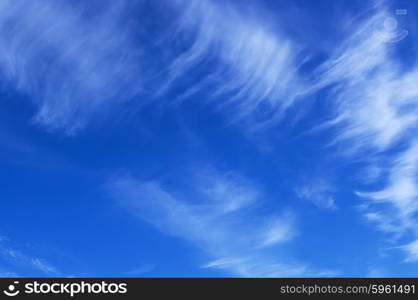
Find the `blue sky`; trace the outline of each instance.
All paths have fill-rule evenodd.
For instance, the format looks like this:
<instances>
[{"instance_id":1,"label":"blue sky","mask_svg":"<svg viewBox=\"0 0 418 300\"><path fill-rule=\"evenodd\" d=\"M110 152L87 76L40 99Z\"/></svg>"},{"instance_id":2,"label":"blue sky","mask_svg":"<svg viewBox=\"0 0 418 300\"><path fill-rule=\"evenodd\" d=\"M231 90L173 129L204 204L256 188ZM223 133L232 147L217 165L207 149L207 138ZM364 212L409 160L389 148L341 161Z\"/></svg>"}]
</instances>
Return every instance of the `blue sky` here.
<instances>
[{"instance_id":1,"label":"blue sky","mask_svg":"<svg viewBox=\"0 0 418 300\"><path fill-rule=\"evenodd\" d=\"M418 269L418 141L416 134L418 121L417 6L414 1L248 0L220 0L49 1L0 1L0 201L0 276L160 277L277 276L285 277L416 276Z\"/></svg>"}]
</instances>

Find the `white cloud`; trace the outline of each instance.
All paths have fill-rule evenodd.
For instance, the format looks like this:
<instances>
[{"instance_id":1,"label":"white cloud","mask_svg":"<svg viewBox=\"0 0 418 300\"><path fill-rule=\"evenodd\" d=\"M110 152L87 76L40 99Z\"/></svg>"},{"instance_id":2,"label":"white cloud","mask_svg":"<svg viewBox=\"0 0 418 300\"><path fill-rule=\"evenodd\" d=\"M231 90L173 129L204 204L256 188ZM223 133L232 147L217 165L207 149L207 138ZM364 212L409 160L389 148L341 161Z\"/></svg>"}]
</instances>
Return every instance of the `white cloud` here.
<instances>
[{"instance_id":1,"label":"white cloud","mask_svg":"<svg viewBox=\"0 0 418 300\"><path fill-rule=\"evenodd\" d=\"M362 148L370 148L384 151L407 134L409 130L416 127L417 111L412 105L410 109L403 109L406 104L416 103L416 98L418 90L413 83L417 78L417 71L406 72L401 70L398 62L392 57L393 44L383 42L373 36L378 24L383 24L389 15L380 11L364 23L355 25L358 29L342 45L320 69L316 75L318 78L315 89L321 87L334 84L332 97L336 106L336 117L328 124L340 129L336 141L350 140L354 142L349 146L351 150L358 150Z\"/></svg>"},{"instance_id":2,"label":"white cloud","mask_svg":"<svg viewBox=\"0 0 418 300\"><path fill-rule=\"evenodd\" d=\"M366 277L371 278L376 278L389 277L393 277L393 273L392 275L387 275L390 274L390 273L385 270L381 268L371 267L369 270L368 275L367 273Z\"/></svg>"},{"instance_id":3,"label":"white cloud","mask_svg":"<svg viewBox=\"0 0 418 300\"><path fill-rule=\"evenodd\" d=\"M309 271L306 265L298 264L294 265L288 264L281 264L276 261L263 260L258 257L245 257L247 258L234 259L221 259L213 261L201 267L206 268L216 268L224 270L229 270L238 275L245 277L295 277L308 276L305 274L310 274L310 276L321 276L321 275L309 273Z\"/></svg>"},{"instance_id":4,"label":"white cloud","mask_svg":"<svg viewBox=\"0 0 418 300\"><path fill-rule=\"evenodd\" d=\"M409 244L401 247L401 249L405 251L407 254L407 256L405 260L407 262L417 262L418 260L418 239Z\"/></svg>"},{"instance_id":5,"label":"white cloud","mask_svg":"<svg viewBox=\"0 0 418 300\"><path fill-rule=\"evenodd\" d=\"M379 229L397 234L398 237L411 231L416 233L418 228L417 224L418 200L418 141L413 141L407 149L401 152L396 159L392 162L392 166L389 172L389 176L388 181L384 188L375 192L358 192L357 194L362 197L368 199L368 205L364 214L367 219L377 224Z\"/></svg>"},{"instance_id":6,"label":"white cloud","mask_svg":"<svg viewBox=\"0 0 418 300\"><path fill-rule=\"evenodd\" d=\"M26 270L25 272L26 274L30 274L31 270L35 270L42 273L46 275L55 276L61 276L61 272L45 260L38 257L35 257L28 255L17 249L9 247L3 244L0 244L0 257L1 259L18 268L22 268ZM14 272L7 272L11 274L17 274ZM30 270L29 273L27 270Z\"/></svg>"},{"instance_id":7,"label":"white cloud","mask_svg":"<svg viewBox=\"0 0 418 300\"><path fill-rule=\"evenodd\" d=\"M336 50L330 51L330 56L314 73L312 84L310 88L298 73L299 46L275 28L257 11L251 16L232 3L226 3L219 7L216 1L188 1L180 0L169 3L177 8L179 23L172 32L175 38L188 36L189 47L169 57L167 78L162 77L161 94L185 80L191 80L193 87L186 91L185 98L196 92L209 90L217 106L228 104L235 112L227 117L231 120L247 118L263 122L276 119L301 96L312 95L325 88L329 90L334 118L319 127L333 127L337 132L334 142L346 144L348 152L358 154L364 149L371 150L371 155L393 149L401 141L409 148L404 152L397 152L396 158L388 154L388 159L392 161L387 185L377 192L358 192L360 196L369 200L364 216L382 230L399 234L416 230L418 147L411 137L417 128L418 109L418 68L412 65L406 72L392 54L397 45L379 40L379 28L390 15L380 10L362 23L351 23L346 27L357 28ZM69 133L77 131L98 111L137 95L142 85L140 62L143 54L133 40L132 30L119 22L128 13L122 2L110 1L91 19L83 5L68 5L55 1L30 1L16 0L0 2L0 74L33 100L37 108L35 121L51 128L63 128ZM268 222L248 222L246 216L262 197L256 188L234 177L209 174L198 186L199 199L194 202L186 201L157 182L142 182L129 177L119 179L112 183L113 197L119 200L135 214L153 224L162 231L187 240L207 250L215 260L207 266L225 267L244 274L273 274L272 268L287 270L289 274L303 273L306 266L286 267L252 253L286 242L295 235L293 220L284 215L268 218ZM315 182L297 189L297 194L324 209L336 209L333 191L326 183ZM40 270L53 273L54 269L36 259L22 258ZM369 173L373 181L382 174L382 166L375 163ZM206 69L200 81L195 82L195 71L202 67ZM163 47L170 46L171 39L162 40ZM414 257L414 246L404 248ZM252 249L249 254L241 249Z\"/></svg>"},{"instance_id":8,"label":"white cloud","mask_svg":"<svg viewBox=\"0 0 418 300\"><path fill-rule=\"evenodd\" d=\"M0 271L0 278L11 278L18 277L18 274L14 273L16 272L12 272L1 270Z\"/></svg>"},{"instance_id":9,"label":"white cloud","mask_svg":"<svg viewBox=\"0 0 418 300\"><path fill-rule=\"evenodd\" d=\"M276 244L282 243L290 240L296 236L297 234L294 223L293 216L290 214L285 214L279 218L273 218L260 234L262 238L258 248L263 248L272 246Z\"/></svg>"},{"instance_id":10,"label":"white cloud","mask_svg":"<svg viewBox=\"0 0 418 300\"><path fill-rule=\"evenodd\" d=\"M247 208L257 203L260 199L261 195L254 183L232 172L221 174L208 168L200 171L194 178L195 183L203 197L207 199L208 203L217 208L220 214L228 213Z\"/></svg>"},{"instance_id":11,"label":"white cloud","mask_svg":"<svg viewBox=\"0 0 418 300\"><path fill-rule=\"evenodd\" d=\"M303 85L298 73L298 47L265 18L266 13L254 6L252 15L233 3L223 3L221 8L216 1L188 1L180 0L164 3L173 13L177 22L170 20L157 36L150 36L140 45L139 37L140 29L125 21L130 13L128 1L105 1L71 4L49 0L28 2L23 0L3 1L0 5L0 73L33 101L37 109L35 122L53 129L63 129L68 133L75 133L99 112L104 112L139 94L145 85L149 96L158 97L177 85L186 86L185 92L180 98L187 98L197 91L211 91L207 98L216 99L215 106L229 105L235 113L228 116L228 121L255 119L257 124L274 119L282 114L300 95ZM149 63L162 50L164 64L157 68ZM205 70L201 80L197 80L196 71L204 66ZM149 46L151 39L160 46L157 50ZM145 21L139 20L139 26L147 26ZM179 39L183 41L180 49L177 45ZM153 85L158 86L159 91L154 90ZM174 100L160 99L165 102Z\"/></svg>"},{"instance_id":12,"label":"white cloud","mask_svg":"<svg viewBox=\"0 0 418 300\"><path fill-rule=\"evenodd\" d=\"M103 110L112 102L125 100L138 92L139 82L139 54L132 41L130 34L125 26L121 26L120 21L126 13L122 1L100 1L100 8L93 12L94 2L90 2L90 11L82 4L69 5L61 1L40 1L4 0L0 4L0 74L36 103L37 110L35 121L50 128L62 128L71 133L81 128L98 109Z\"/></svg>"},{"instance_id":13,"label":"white cloud","mask_svg":"<svg viewBox=\"0 0 418 300\"><path fill-rule=\"evenodd\" d=\"M418 211L418 203L417 199L418 195L418 185L417 181L418 177L418 141L415 141L406 151L401 153L398 158L394 160L392 168L390 172L388 185L383 190L372 193L359 193L359 195L369 198L377 202L387 202L392 204L399 212L399 217L404 218L412 216L416 212Z\"/></svg>"},{"instance_id":14,"label":"white cloud","mask_svg":"<svg viewBox=\"0 0 418 300\"><path fill-rule=\"evenodd\" d=\"M196 199L190 200L167 190L160 183L139 181L128 176L116 178L108 184L110 195L133 214L152 224L162 232L184 239L204 250L208 256L215 260L205 266L225 269L237 275L251 276L288 276L295 275L305 270L305 266L299 263L278 263L275 257L267 254L267 248L278 247L295 236L295 227L292 215L288 212L281 215L262 217L254 213L254 208L246 203L260 202L259 192L252 191L253 187L247 179L245 186L239 186L239 181L234 181L235 176L219 176L209 181L205 187L195 186ZM219 190L219 180L230 180L223 183L221 194ZM234 209L224 209L229 207L229 198L232 199ZM242 194L246 194L253 199L245 198ZM208 189L216 192L208 194ZM207 187L214 183L213 189ZM216 199L212 199L210 195L214 195Z\"/></svg>"},{"instance_id":15,"label":"white cloud","mask_svg":"<svg viewBox=\"0 0 418 300\"><path fill-rule=\"evenodd\" d=\"M297 73L298 69L297 59L298 49L295 45L268 22L268 18L262 18L266 14L253 7L254 15L247 14L235 4L224 1L221 8L216 1L182 1L175 1L180 17L179 25L174 32L179 35L192 36L192 40L188 49L175 57L170 67L171 75L165 87L170 87L178 78L191 76L190 71L206 65L206 74L201 82L195 83L186 95L205 89L210 88L212 97L219 98L216 102L219 106L231 105L234 111L234 115L229 115L229 119L253 118L261 110L264 114L259 120L265 121L279 115L297 99L302 84ZM213 69L207 65L213 61Z\"/></svg>"},{"instance_id":16,"label":"white cloud","mask_svg":"<svg viewBox=\"0 0 418 300\"><path fill-rule=\"evenodd\" d=\"M310 182L300 185L295 188L296 195L300 198L308 201L312 203L316 206L321 209L328 210L334 210L339 209L334 198L335 188L329 184L326 180L318 178L311 178Z\"/></svg>"},{"instance_id":17,"label":"white cloud","mask_svg":"<svg viewBox=\"0 0 418 300\"><path fill-rule=\"evenodd\" d=\"M189 81L187 95L200 90L209 90L212 97L217 98L215 105L231 105L234 113L228 115L229 121L244 118L258 120L254 124L262 124L276 119L299 98L312 94L325 86L336 85L334 96L338 115L330 124L341 127L337 140L357 139L356 147L371 145L383 149L404 135L406 130L415 124L417 119L414 111L402 110L403 106L413 103L418 90L415 86L418 72L401 73L396 63L390 58L390 47L394 46L375 38L376 24L383 24L387 14L379 12L364 24L349 24L359 28L330 57L314 74L315 82L308 88L307 81L297 72L302 60L300 55L302 47L281 33L265 12L254 6L251 14L230 2L223 3L221 8L216 1L191 1L177 0L168 4L178 16L178 22L167 27L169 31L159 43L162 48L174 49L166 62L169 70L146 71L158 79L161 93L174 86ZM54 1L18 1L3 1L0 5L0 68L4 77L33 99L38 108L36 121L51 128L64 128L68 132L73 132L82 127L97 112L137 95L143 83L141 78L145 71L140 65L141 60L153 56L155 52L134 42L135 31L122 21L130 13L122 1L107 1L95 13L94 18L87 18L97 2L88 9L83 5L68 5ZM195 82L191 75L205 65L205 71L200 81ZM180 51L174 46L173 40L183 38L187 42Z\"/></svg>"},{"instance_id":18,"label":"white cloud","mask_svg":"<svg viewBox=\"0 0 418 300\"><path fill-rule=\"evenodd\" d=\"M409 234L416 235L416 213L418 209L418 144L414 136L418 123L418 89L416 83L418 79L418 68L415 64L405 68L397 58L395 51L398 44L388 42L379 37L383 34L395 34L391 32L380 32L387 19L393 17L377 3L375 14L363 22L349 24L349 28L356 28L348 39L342 43L340 48L331 52L330 58L316 71L316 82L311 91L316 92L320 89L327 87L332 98L334 118L319 128L332 128L336 131L335 144L339 143L344 146L344 154L356 155L373 162L366 170L374 182L388 174L386 186L375 192L357 192L359 196L368 200L367 204L363 206L362 211L366 219L377 225L377 229L394 234L396 238ZM379 160L373 159L379 155ZM401 146L407 150L400 149Z\"/></svg>"},{"instance_id":19,"label":"white cloud","mask_svg":"<svg viewBox=\"0 0 418 300\"><path fill-rule=\"evenodd\" d=\"M59 274L59 271L53 266L44 260L37 258L31 258L29 261L32 266L46 274L54 275Z\"/></svg>"}]
</instances>

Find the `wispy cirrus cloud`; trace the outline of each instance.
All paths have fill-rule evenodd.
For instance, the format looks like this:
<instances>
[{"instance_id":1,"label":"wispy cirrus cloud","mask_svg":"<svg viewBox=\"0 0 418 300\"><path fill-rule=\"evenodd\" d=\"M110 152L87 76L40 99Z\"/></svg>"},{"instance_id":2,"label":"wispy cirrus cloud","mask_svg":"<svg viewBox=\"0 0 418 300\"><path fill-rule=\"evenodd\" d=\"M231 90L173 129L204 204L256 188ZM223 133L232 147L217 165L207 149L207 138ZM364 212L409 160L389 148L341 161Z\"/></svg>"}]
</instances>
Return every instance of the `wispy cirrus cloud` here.
<instances>
[{"instance_id":1,"label":"wispy cirrus cloud","mask_svg":"<svg viewBox=\"0 0 418 300\"><path fill-rule=\"evenodd\" d=\"M156 43L171 53L158 71L144 70L141 60L152 60L155 49L137 45L142 41L135 40L137 32L121 19L130 15L125 1L107 1L94 14L95 1L90 7L80 4L71 6L57 1L34 1L29 4L19 1L3 1L0 7L0 28L3 32L0 53L0 67L2 75L30 97L37 106L36 121L51 128L63 128L68 132L76 132L99 110L103 110L138 95L144 80L144 72L158 82L159 91L148 91L159 95L176 86L182 86L184 90L183 98L189 98L194 92L205 91L205 101L216 98L215 106L229 105L235 113L229 116L229 121L246 118L256 120L255 125L274 120L299 99L315 93L322 88L333 85L337 116L327 124L341 127L337 140L355 138L364 140L359 145L372 145L383 149L402 136L416 121L416 116L409 111L402 110L402 106L410 106L417 91L414 85L417 72L402 73L390 55L390 44L375 38L377 30L376 24L382 24L389 15L380 11L363 24L349 24L359 29L346 39L338 50L333 50L328 60L314 72L313 78L305 78L298 72L304 58L300 54L303 47L287 36L255 3L251 13L232 2L223 3L222 8L217 1L190 1L178 0L167 5L175 12L177 21L172 20L166 24L166 33L155 37ZM393 97L402 99L394 104ZM373 143L365 143L370 137Z\"/></svg>"},{"instance_id":2,"label":"wispy cirrus cloud","mask_svg":"<svg viewBox=\"0 0 418 300\"><path fill-rule=\"evenodd\" d=\"M414 213L418 211L418 203L416 200L418 196L418 187L417 183L418 173L418 141L416 141L404 152L403 152L394 160L393 165L389 173L389 179L385 188L377 192L367 193L358 193L359 195L370 199L375 203L391 203L398 212L399 221L406 222L405 225L407 225L409 218L414 215Z\"/></svg>"},{"instance_id":3,"label":"wispy cirrus cloud","mask_svg":"<svg viewBox=\"0 0 418 300\"><path fill-rule=\"evenodd\" d=\"M416 127L417 115L415 101L418 91L413 83L417 78L417 70L402 71L400 64L393 55L394 45L377 38L375 34L380 30L378 25L383 24L390 15L380 10L365 22L352 26L358 29L344 42L339 50L334 51L329 60L318 69L316 88L333 85L331 94L336 116L328 125L338 128L338 134L335 141L351 140L356 142L349 146L352 151L367 147L376 150L385 150L406 135L412 128ZM410 105L410 109L403 109L406 105Z\"/></svg>"},{"instance_id":4,"label":"wispy cirrus cloud","mask_svg":"<svg viewBox=\"0 0 418 300\"><path fill-rule=\"evenodd\" d=\"M21 270L23 273L19 275L19 271L5 271L2 276L0 271L0 277L16 277L21 276L26 273L27 270L33 270L45 276L62 276L61 272L54 266L52 265L44 259L36 256L28 255L19 249L17 249L6 244L9 239L5 238L0 239L0 260L6 263L14 269Z\"/></svg>"},{"instance_id":5,"label":"wispy cirrus cloud","mask_svg":"<svg viewBox=\"0 0 418 300\"><path fill-rule=\"evenodd\" d=\"M390 169L388 181L383 189L373 192L357 192L359 196L368 200L364 216L370 221L376 224L381 231L393 233L398 238L405 235L410 236L413 238L418 238L417 214L418 210L418 142L414 141L407 149L399 154L394 160ZM407 256L406 261L416 261L416 243L414 240L409 245L398 247L406 252Z\"/></svg>"},{"instance_id":6,"label":"wispy cirrus cloud","mask_svg":"<svg viewBox=\"0 0 418 300\"><path fill-rule=\"evenodd\" d=\"M417 208L417 146L413 135L417 128L418 70L416 66L403 67L393 53L397 45L384 40L380 27L391 15L378 6L366 21L354 21L346 26L353 29L338 49L331 49L328 58L307 78L299 74L301 47L309 46L297 44L265 18L265 13L257 10L252 14L231 1L221 5L215 1L190 1L179 0L169 3L177 16L177 22L170 23L159 46L170 53L161 70L151 74L159 87L157 99L180 86L183 100L201 92L205 94L203 101L210 101L217 107L228 106L234 113L228 115L228 121L250 119L261 125L277 119L300 98L308 97L325 90L331 100L332 119L318 127L333 129L334 144L344 145L350 154L361 156L366 149L369 156L382 155L390 164L386 185L379 191L357 193L368 202L364 215L382 230L400 235L412 232L413 240L418 238L415 225ZM0 6L0 75L34 101L37 110L34 121L49 128L62 129L73 134L98 112L138 95L143 82L141 59L153 60L152 48L140 47L135 39L136 33L122 19L129 14L124 2L108 1L96 12L80 3L72 6L56 1L1 1ZM253 210L263 196L251 185L230 177L210 175L195 188L203 201L191 202L156 181L141 181L128 176L119 178L110 184L112 196L141 218L153 224L162 231L184 239L206 249L213 260L205 266L227 269L237 274L256 275L304 274L307 270L304 264L287 265L264 253L267 249L281 245L296 235L292 216L285 213L260 219L253 215ZM335 205L331 188L315 180L299 189L299 196L310 200L319 207L333 209ZM40 260L19 258L48 273L54 271ZM416 245L413 241L402 248L409 256L408 261L415 261ZM258 222L247 222L243 215L254 217ZM376 178L385 176L380 172L370 172ZM382 170L376 163L373 170ZM9 251L8 256L20 255ZM397 147L403 142L405 150ZM171 103L171 99L158 99Z\"/></svg>"},{"instance_id":7,"label":"wispy cirrus cloud","mask_svg":"<svg viewBox=\"0 0 418 300\"><path fill-rule=\"evenodd\" d=\"M408 234L416 235L416 217L418 193L417 155L418 151L416 139L413 134L418 124L418 91L416 84L418 68L415 64L406 69L397 58L395 52L397 45L386 38L392 37L396 39L398 32L381 32L383 24L394 18L378 3L372 17L363 22L357 23L351 36L342 44L341 49L333 52L330 59L318 69L316 85L314 89L328 86L331 90L330 95L333 99L335 118L320 126L334 128L336 133L334 143L344 145L346 153L357 156L366 153L369 159L374 156L385 161L379 164L375 162L370 167L370 173L374 173L374 182L378 176L382 181L387 174L386 186L374 192L358 192L357 194L368 201L362 211L365 217L383 231L393 233L398 237ZM414 243L401 248L409 253L409 257L414 257ZM380 172L387 168L388 172Z\"/></svg>"},{"instance_id":8,"label":"wispy cirrus cloud","mask_svg":"<svg viewBox=\"0 0 418 300\"><path fill-rule=\"evenodd\" d=\"M184 90L180 98L188 100L195 92L206 91L205 101L212 101L216 107L229 106L235 112L229 120L256 119L258 124L278 117L298 98L302 80L298 75L298 47L265 18L260 21L266 13L253 6L256 13L250 14L241 9L233 2L223 3L222 7L215 1L162 1L176 16L169 20L157 35L142 40L138 26L150 26L144 21L133 24L123 21L130 16L130 8L133 4L126 1L93 1L88 5L81 3L73 5L59 1L33 1L29 3L19 1L3 1L0 5L0 29L1 33L0 62L1 75L10 83L34 102L37 111L34 120L50 129L60 129L74 134L99 112L106 111L136 97L135 105L144 101L138 98L145 85L149 97L161 99L169 91L177 86L182 86ZM157 67L151 63L159 52L170 53L164 55L163 64ZM138 10L147 9L143 3L136 1Z\"/></svg>"},{"instance_id":9,"label":"wispy cirrus cloud","mask_svg":"<svg viewBox=\"0 0 418 300\"><path fill-rule=\"evenodd\" d=\"M3 278L9 278L18 277L18 275L16 273L7 271L0 270L0 277Z\"/></svg>"},{"instance_id":10,"label":"wispy cirrus cloud","mask_svg":"<svg viewBox=\"0 0 418 300\"><path fill-rule=\"evenodd\" d=\"M406 252L406 256L405 261L408 262L418 262L418 239L416 239L416 240L406 245L400 247L400 249Z\"/></svg>"},{"instance_id":11,"label":"wispy cirrus cloud","mask_svg":"<svg viewBox=\"0 0 418 300\"><path fill-rule=\"evenodd\" d=\"M193 84L183 97L205 89L211 91L208 96L217 100L214 104L219 106L231 105L235 111L234 118L239 119L244 117L251 118L258 114L258 122L268 121L278 116L296 101L302 86L302 81L298 74L298 69L300 65L298 56L299 50L292 40L280 32L275 24L270 23L262 10L252 7L253 15L240 8L233 2L223 2L221 7L217 1L189 1L179 0L174 2L179 14L180 21L174 32L179 36L191 36L189 44L184 51L174 58L170 65L168 86L172 85L178 79L190 76L190 71L206 66L206 73L200 81Z\"/></svg>"},{"instance_id":12,"label":"wispy cirrus cloud","mask_svg":"<svg viewBox=\"0 0 418 300\"><path fill-rule=\"evenodd\" d=\"M281 245L291 240L297 233L295 226L294 216L289 212L283 212L261 217L254 212L255 206L261 205L261 194L245 179L246 185L240 185L241 180L234 180L235 176L226 176L218 174L216 178L212 177L205 187L194 186L197 199L190 200L169 190L156 181L141 181L129 176L118 177L109 182L107 187L112 199L118 202L136 216L152 224L161 232L181 238L193 244L204 251L213 260L203 267L219 268L226 270L235 275L248 276L290 276L303 275L308 271L305 264L295 262L291 263L280 261L267 250L275 248L278 252Z\"/></svg>"},{"instance_id":13,"label":"wispy cirrus cloud","mask_svg":"<svg viewBox=\"0 0 418 300\"><path fill-rule=\"evenodd\" d=\"M108 105L128 99L137 93L141 85L139 77L139 54L127 25L120 22L126 15L126 3L119 1L109 1L91 2L89 7L80 2L71 6L69 2L57 1L7 1L0 2L0 75L34 102L37 110L34 120L38 123L54 129L63 129L69 133L73 133L84 126L97 110L104 110ZM97 5L98 9L93 9Z\"/></svg>"}]
</instances>

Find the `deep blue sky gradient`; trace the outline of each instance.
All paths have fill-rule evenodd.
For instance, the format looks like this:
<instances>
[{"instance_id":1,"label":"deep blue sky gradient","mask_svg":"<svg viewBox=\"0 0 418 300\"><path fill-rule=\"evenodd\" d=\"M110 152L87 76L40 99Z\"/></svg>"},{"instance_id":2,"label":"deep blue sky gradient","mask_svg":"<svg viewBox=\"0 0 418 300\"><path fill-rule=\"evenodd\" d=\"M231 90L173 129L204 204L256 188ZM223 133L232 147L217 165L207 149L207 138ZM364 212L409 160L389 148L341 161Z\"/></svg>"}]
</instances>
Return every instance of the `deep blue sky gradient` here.
<instances>
[{"instance_id":1,"label":"deep blue sky gradient","mask_svg":"<svg viewBox=\"0 0 418 300\"><path fill-rule=\"evenodd\" d=\"M342 112L353 109L355 115L369 109L349 87L365 94L367 84L383 72L377 67L366 74L354 64L372 60L370 52L363 53L348 41L360 29L375 31L387 17L395 17L399 22L394 35L405 28L409 34L397 43L381 42L384 47L391 47L390 59L400 67L399 75L416 69L417 9L412 1L240 1L203 1L195 5L182 1L142 1L35 1L27 7L17 0L0 6L1 43L5 43L0 52L0 201L0 276L194 276L417 276L418 253L405 246L417 241L416 210L408 215L412 223L387 231L363 217L369 210L384 212L386 220L398 220L397 210L392 210L390 201L374 209L360 206L370 202L357 193L385 190L399 158L413 143L414 121L400 138L382 146L373 146L375 137L388 131L384 126L370 133L365 122L355 134L339 139L350 126L345 123L328 124ZM236 190L231 185L259 193L254 205L219 215L204 206L210 202L211 179L226 181L225 198L213 200L228 203ZM279 91L264 96L258 91L277 66L261 59L267 54L249 42L253 33L257 44L280 49L289 43L293 47L281 77L296 72L288 81L267 83ZM128 191L129 197L114 184L127 179L138 184L153 182L183 206L184 210L173 207L173 219L164 213L164 208L153 205L153 195ZM348 67L362 83L340 84L338 79L325 84L327 64L350 46L362 57ZM265 247L255 244L262 233L253 233L251 229L277 217L279 227L287 220L291 219L286 239ZM217 221L203 222L199 237L188 237L189 227L200 222L200 215L191 223L184 222L190 209ZM69 25L62 27L61 37L48 36L48 27L69 15L73 16ZM49 115L59 110L58 117L47 120L37 117L44 106L49 106ZM418 93L412 87L408 105L415 116ZM41 8L50 13L52 18L44 23L33 17ZM233 257L232 262L218 268L206 267L210 262ZM285 109L280 106L294 92L301 94ZM242 20L243 26L230 21L211 24L212 20L223 19ZM219 241L211 233L218 222L225 225L218 230ZM377 168L382 171L372 180L364 179ZM285 267L276 275L271 260ZM263 102L253 110L245 109L260 98ZM347 98L354 107L335 104ZM91 83L102 77L104 84L98 88ZM395 9L407 9L407 15L395 15ZM240 59L226 58L230 53L244 55ZM25 20L33 30L20 25L18 20ZM256 35L267 27L268 37ZM248 237L248 241L235 245L235 240ZM202 12L214 17L205 22ZM377 16L371 29L367 22ZM418 77L410 75L411 87ZM412 162L412 176L418 184ZM380 113L370 109L370 116ZM418 201L412 192L413 203Z\"/></svg>"}]
</instances>

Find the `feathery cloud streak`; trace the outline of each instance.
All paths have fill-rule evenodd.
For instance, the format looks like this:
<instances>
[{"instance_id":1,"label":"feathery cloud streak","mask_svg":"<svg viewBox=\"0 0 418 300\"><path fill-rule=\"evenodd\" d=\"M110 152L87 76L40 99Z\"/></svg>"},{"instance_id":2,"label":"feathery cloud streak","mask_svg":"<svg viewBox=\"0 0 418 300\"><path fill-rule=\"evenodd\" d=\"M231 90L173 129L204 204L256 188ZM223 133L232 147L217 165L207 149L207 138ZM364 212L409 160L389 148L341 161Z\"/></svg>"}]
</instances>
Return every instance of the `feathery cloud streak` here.
<instances>
[{"instance_id":1,"label":"feathery cloud streak","mask_svg":"<svg viewBox=\"0 0 418 300\"><path fill-rule=\"evenodd\" d=\"M13 247L7 246L6 242L6 238L2 237L0 240L0 261L6 262L7 264L12 266L16 269L32 270L36 270L47 276L60 276L61 272L58 270L48 262L41 258L28 255L17 249ZM3 272L3 275L0 269L0 275L4 277L18 277L18 272L14 272L16 270Z\"/></svg>"},{"instance_id":2,"label":"feathery cloud streak","mask_svg":"<svg viewBox=\"0 0 418 300\"><path fill-rule=\"evenodd\" d=\"M395 233L397 237L410 233L417 239L416 215L418 204L418 148L414 133L417 129L418 109L418 89L416 85L418 70L416 66L405 70L394 54L397 45L381 38L392 34L395 39L397 34L389 32L380 32L382 26L391 16L378 7L378 11L373 17L362 24L332 57L319 69L317 86L334 85L331 94L334 99L336 117L325 126L337 127L336 143L349 141L348 152L352 154L361 154L366 149L369 157L379 155L390 162L387 184L382 190L374 192L357 192L360 197L368 199L364 216L375 223L382 231ZM415 248L413 243L401 248L409 252L408 261L413 261ZM400 149L400 141L405 146ZM388 149L396 153L391 155ZM384 169L383 162L379 168Z\"/></svg>"},{"instance_id":3,"label":"feathery cloud streak","mask_svg":"<svg viewBox=\"0 0 418 300\"><path fill-rule=\"evenodd\" d=\"M3 1L0 5L0 28L1 32L0 65L1 75L36 103L37 111L34 121L53 129L63 129L68 133L76 133L98 112L113 107L136 96L136 102L142 102L139 95L144 83L152 81L160 88L147 92L160 96L188 80L193 83L184 92L182 98L189 98L193 93L210 88L213 99L217 99L216 105L232 104L236 119L251 118L258 112L263 120L280 114L296 100L301 84L297 74L296 56L298 51L292 42L271 25L241 11L235 3L226 3L221 7L214 1L176 1L167 5L178 16L166 25L166 32L138 44L138 30L121 20L129 16L129 8L126 1L93 2L90 7L81 3L71 6L61 1L33 1L29 2L19 1ZM171 53L163 66L141 65L141 61L154 61L155 49L149 45L157 43ZM201 80L197 83L192 72L205 66ZM137 22L142 26L146 26L146 22ZM96 6L101 9L92 10Z\"/></svg>"},{"instance_id":4,"label":"feathery cloud streak","mask_svg":"<svg viewBox=\"0 0 418 300\"><path fill-rule=\"evenodd\" d=\"M182 97L186 100L196 93L205 93L203 101L213 100L216 106L228 105L235 113L227 115L231 121L245 117L260 122L275 120L298 99L313 96L325 89L332 100L331 108L334 118L321 126L335 129L334 141L343 145L350 143L349 152L354 155L362 154L365 149L372 156L385 156L391 163L386 187L379 191L358 193L371 203L365 216L378 222L378 228L402 234L416 230L414 226L417 200L416 145L413 136L417 124L418 70L415 65L405 70L392 53L398 45L379 39L379 27L390 16L380 8L366 22L352 22L349 27L354 29L337 50L330 49L329 56L307 79L299 73L300 49L310 45L298 45L264 18L261 23L263 12L250 14L232 1L221 5L215 1L177 1L169 3L178 18L164 28L168 29L159 46L170 53L159 73L148 71L160 86L159 93L152 91L160 101L173 102L158 96L167 95L178 86L187 86ZM69 133L78 131L99 111L105 110L138 95L144 80L141 59L153 60L152 50L134 40L136 31L120 20L129 15L124 2L108 2L97 12L87 9L81 2L72 6L56 1L1 1L0 6L0 74L36 103L37 112L34 121L49 128L63 129ZM239 230L249 228L237 215L251 209L261 196L228 180L217 180L198 191L220 201L215 203L196 205L180 199L156 182L143 182L127 177L116 182L114 186L132 206L139 205L146 213L140 216L166 231L209 249L215 261L207 265L240 269L239 273L268 274L266 264L258 264L259 257L256 253L281 242L289 236L289 227L276 225L283 223L281 218L258 227L251 228L250 241L241 244L255 248L254 253L240 253L239 257L231 256L235 249L242 248L240 242L225 248L216 246L215 239L230 240ZM416 246L413 242L403 248L414 257ZM214 233L201 236L202 226L214 228ZM136 198L148 192L155 200ZM401 141L406 145L405 150L396 148ZM384 151L396 151L395 156ZM313 198L306 190L304 196Z\"/></svg>"},{"instance_id":5,"label":"feathery cloud streak","mask_svg":"<svg viewBox=\"0 0 418 300\"><path fill-rule=\"evenodd\" d=\"M53 129L63 129L69 133L75 132L83 127L96 110L102 109L112 101L126 100L136 94L140 87L139 74L139 54L132 40L132 35L121 21L126 14L126 9L122 1L100 1L100 8L95 12L80 3L71 5L62 1L7 1L0 2L0 74L36 103L37 109L34 121Z\"/></svg>"},{"instance_id":6,"label":"feathery cloud streak","mask_svg":"<svg viewBox=\"0 0 418 300\"><path fill-rule=\"evenodd\" d=\"M299 95L302 84L298 74L298 47L288 38L264 18L263 23L259 21L260 16L250 15L239 10L235 2L223 2L221 8L217 1L188 1L180 0L174 2L179 11L180 19L176 32L179 36L187 34L192 36L189 47L182 53L176 57L170 66L171 72L171 82L179 77L190 76L189 71L204 65L210 67L212 61L216 66L206 74L201 82L192 87L192 92L204 87L212 89L211 96L223 100L220 105L233 104L238 118L245 117L250 117L259 110L267 114L261 117L271 118L281 113L295 101Z\"/></svg>"},{"instance_id":7,"label":"feathery cloud streak","mask_svg":"<svg viewBox=\"0 0 418 300\"><path fill-rule=\"evenodd\" d=\"M111 198L118 202L136 216L152 224L160 231L185 240L202 249L213 261L203 266L224 269L234 274L244 276L294 276L304 274L306 270L306 265L299 263L284 263L277 261L276 257L268 253L270 248L280 250L278 246L292 239L297 233L294 223L294 217L289 211L261 217L254 213L254 207L260 205L262 196L248 180L239 179L236 175L227 175L212 174L210 179L202 186L195 186L195 196L198 200L191 201L164 188L160 183L152 181L144 182L128 176L118 177L109 182L108 187Z\"/></svg>"}]
</instances>

